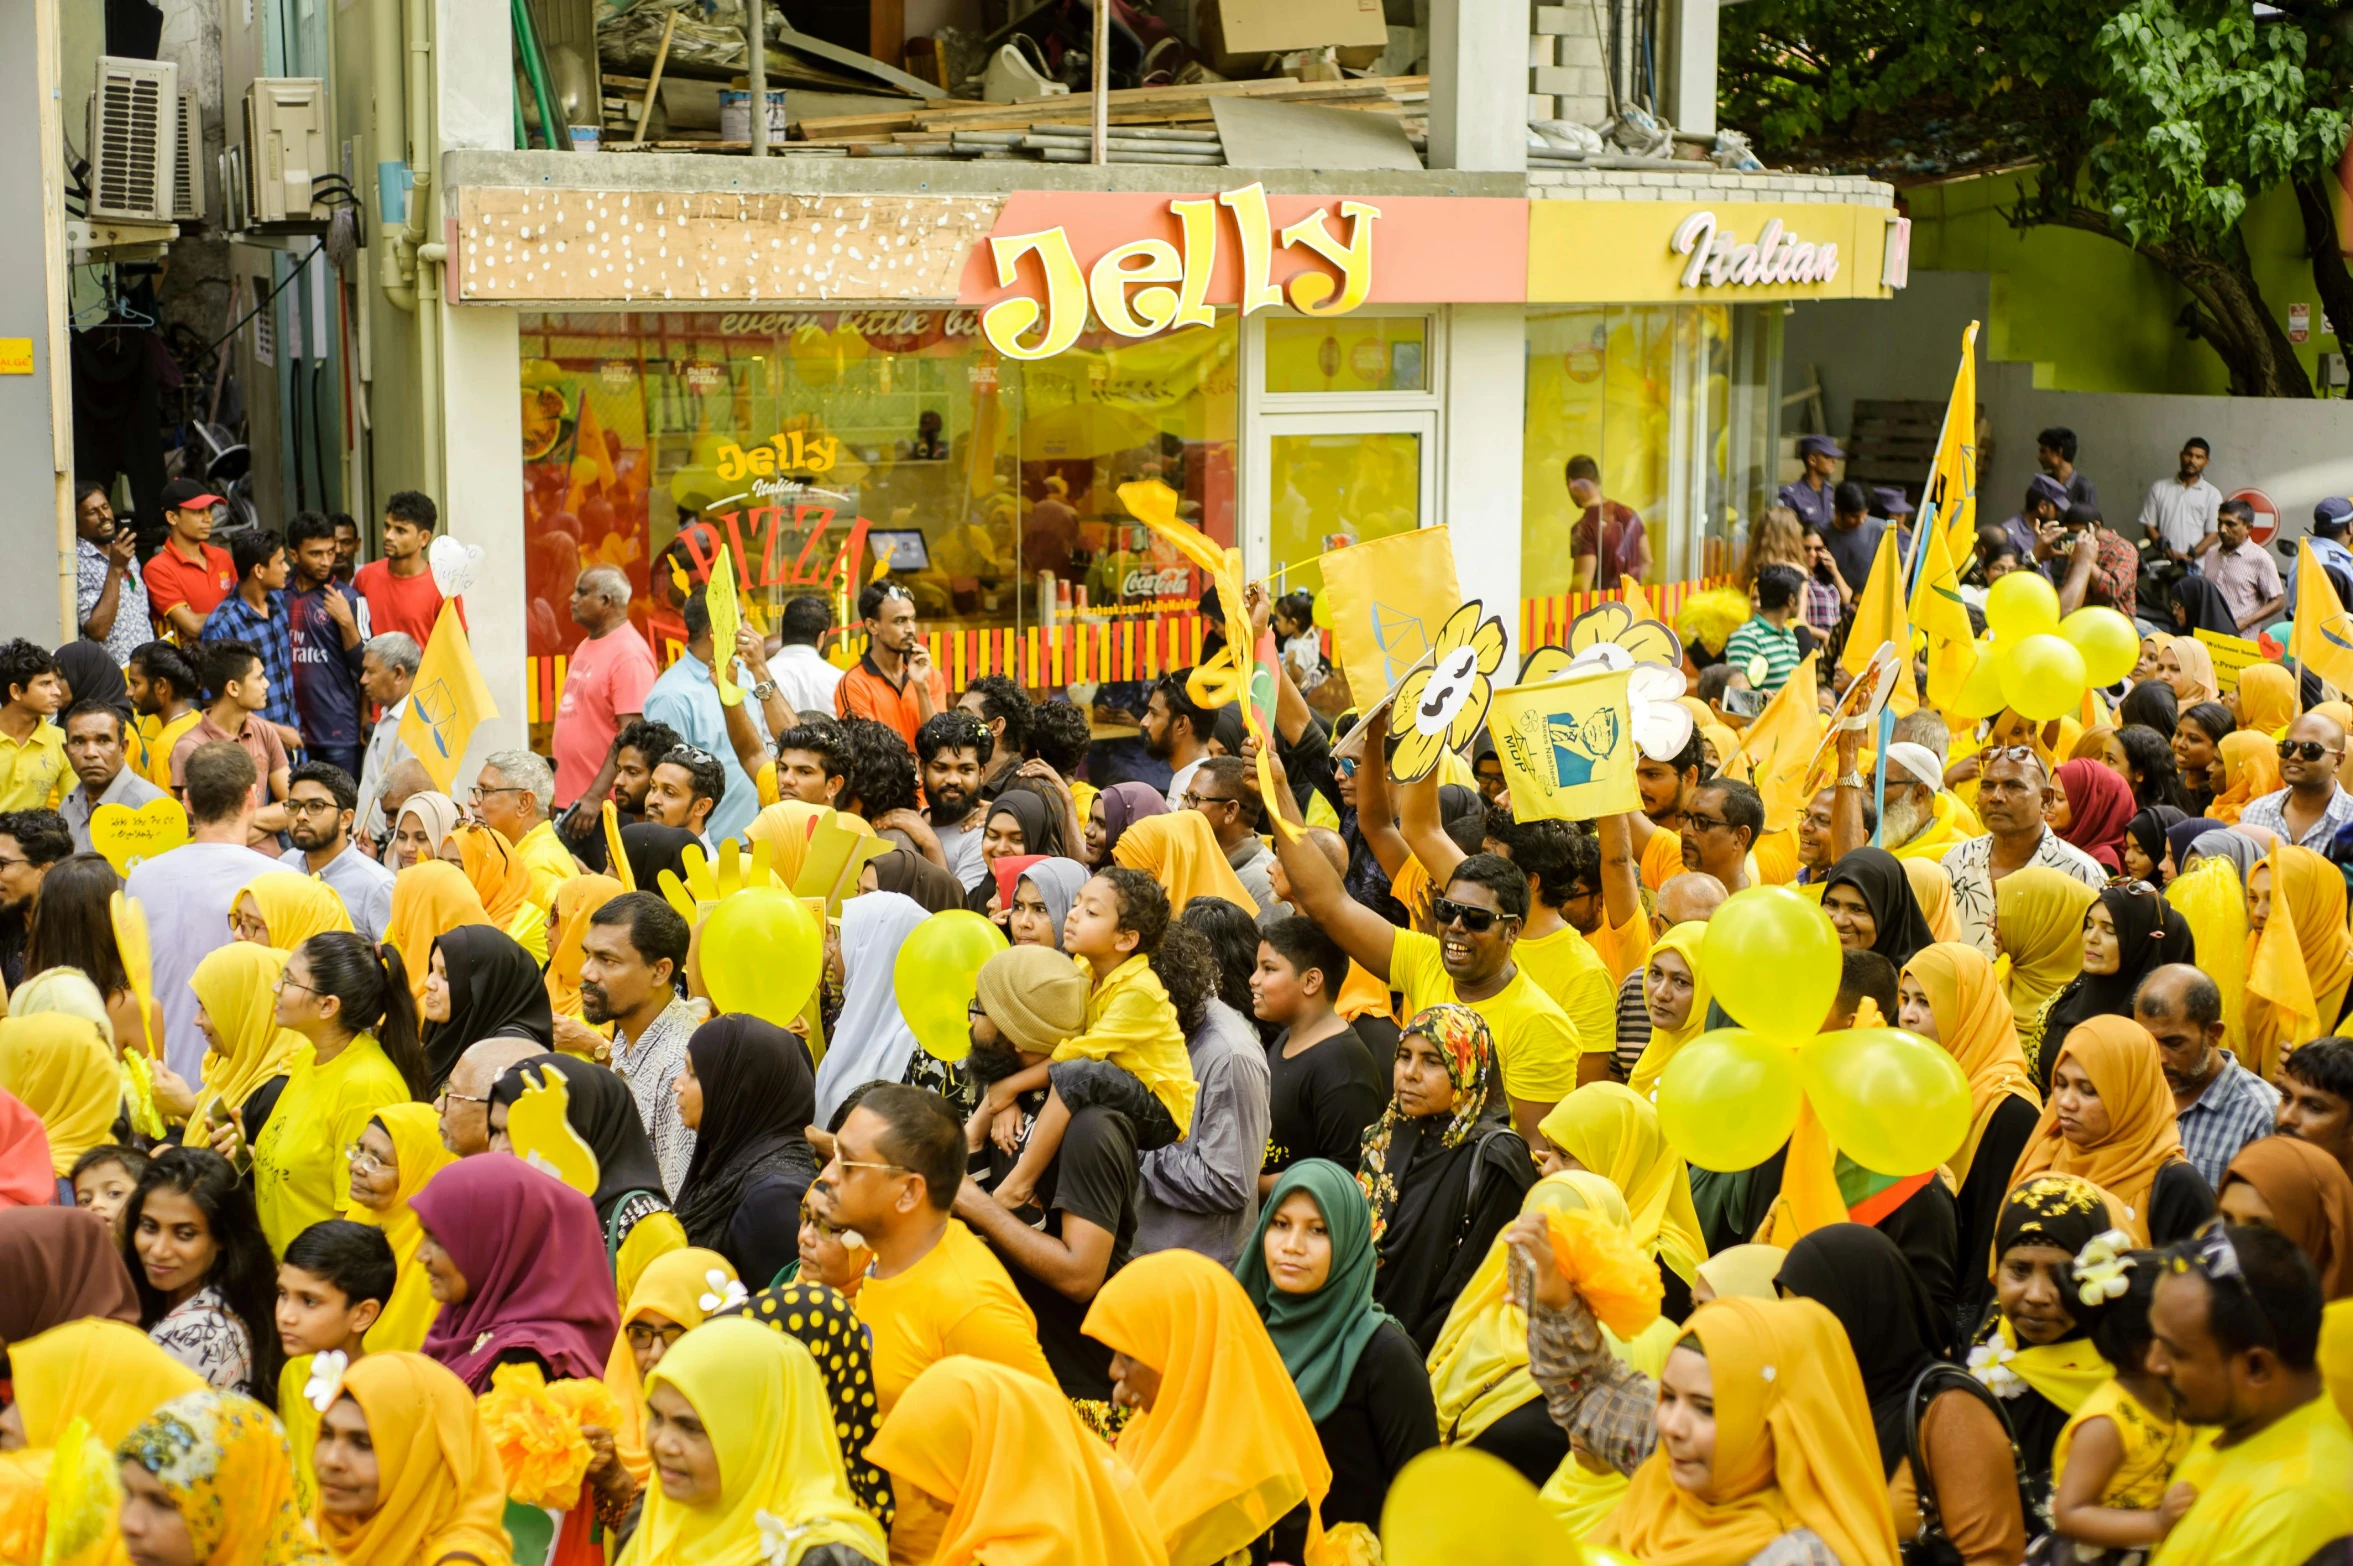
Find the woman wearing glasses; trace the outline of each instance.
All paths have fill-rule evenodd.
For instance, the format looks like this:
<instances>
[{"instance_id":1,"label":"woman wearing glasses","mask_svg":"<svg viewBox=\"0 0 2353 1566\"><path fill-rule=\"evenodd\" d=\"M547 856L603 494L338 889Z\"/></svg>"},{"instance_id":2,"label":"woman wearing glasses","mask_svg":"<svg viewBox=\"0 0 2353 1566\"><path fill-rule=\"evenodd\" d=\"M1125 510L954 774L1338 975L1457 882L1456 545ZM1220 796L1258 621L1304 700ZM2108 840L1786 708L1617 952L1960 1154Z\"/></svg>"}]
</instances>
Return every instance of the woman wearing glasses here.
<instances>
[{"instance_id":1,"label":"woman wearing glasses","mask_svg":"<svg viewBox=\"0 0 2353 1566\"><path fill-rule=\"evenodd\" d=\"M346 1216L381 1229L392 1250L396 1268L395 1288L363 1341L368 1353L419 1351L440 1307L431 1295L430 1280L416 1260L424 1229L410 1202L432 1177L455 1160L440 1138L438 1115L432 1105L411 1102L389 1105L377 1111L349 1151L351 1204Z\"/></svg>"}]
</instances>

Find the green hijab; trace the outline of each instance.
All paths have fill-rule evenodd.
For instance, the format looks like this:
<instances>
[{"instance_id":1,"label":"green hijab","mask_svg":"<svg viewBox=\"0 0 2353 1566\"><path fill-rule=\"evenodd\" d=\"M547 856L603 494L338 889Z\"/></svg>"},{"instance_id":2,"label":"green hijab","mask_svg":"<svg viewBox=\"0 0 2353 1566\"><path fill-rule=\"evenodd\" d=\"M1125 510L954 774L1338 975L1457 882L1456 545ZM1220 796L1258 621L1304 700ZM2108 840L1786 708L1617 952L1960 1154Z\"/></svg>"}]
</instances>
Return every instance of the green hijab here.
<instances>
[{"instance_id":1,"label":"green hijab","mask_svg":"<svg viewBox=\"0 0 2353 1566\"><path fill-rule=\"evenodd\" d=\"M1238 1280L1260 1314L1312 1419L1321 1422L1338 1407L1362 1351L1386 1315L1373 1301L1377 1262L1367 1198L1353 1175L1327 1159L1307 1159L1289 1166L1262 1204L1257 1226L1235 1267ZM1311 1296L1274 1291L1265 1261L1265 1235L1273 1213L1295 1191L1305 1191L1320 1210L1331 1239L1331 1267L1324 1286Z\"/></svg>"}]
</instances>

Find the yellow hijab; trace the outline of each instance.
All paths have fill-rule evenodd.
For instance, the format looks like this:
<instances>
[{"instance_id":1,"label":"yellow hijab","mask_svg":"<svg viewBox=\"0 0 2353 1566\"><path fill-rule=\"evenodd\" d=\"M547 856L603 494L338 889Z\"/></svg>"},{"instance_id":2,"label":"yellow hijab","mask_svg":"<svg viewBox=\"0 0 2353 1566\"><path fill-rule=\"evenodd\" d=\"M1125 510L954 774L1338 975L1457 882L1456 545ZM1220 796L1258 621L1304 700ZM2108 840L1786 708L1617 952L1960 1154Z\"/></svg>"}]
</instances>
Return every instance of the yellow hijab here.
<instances>
[{"instance_id":1,"label":"yellow hijab","mask_svg":"<svg viewBox=\"0 0 2353 1566\"><path fill-rule=\"evenodd\" d=\"M339 1566L428 1566L455 1552L474 1555L486 1566L513 1566L505 1527L506 1483L500 1461L468 1387L439 1363L414 1353L369 1354L351 1363L342 1379L342 1394L354 1400L366 1418L379 1469L379 1509L359 1523L319 1513L314 1520L320 1537Z\"/></svg>"},{"instance_id":2,"label":"yellow hijab","mask_svg":"<svg viewBox=\"0 0 2353 1566\"><path fill-rule=\"evenodd\" d=\"M896 1482L945 1503L949 1510L933 1562L945 1566L1167 1566L1151 1504L1133 1476L1082 1423L1053 1384L995 1362L958 1354L932 1363L904 1390L866 1452L869 1460L890 1472Z\"/></svg>"},{"instance_id":3,"label":"yellow hijab","mask_svg":"<svg viewBox=\"0 0 2353 1566\"><path fill-rule=\"evenodd\" d=\"M1134 821L1121 835L1112 855L1116 864L1151 873L1167 890L1173 917L1193 898L1207 896L1227 899L1255 916L1259 907L1234 873L1205 816L1197 811L1182 809Z\"/></svg>"},{"instance_id":4,"label":"yellow hijab","mask_svg":"<svg viewBox=\"0 0 2353 1566\"><path fill-rule=\"evenodd\" d=\"M268 933L268 945L288 954L314 933L354 930L341 898L325 882L289 869L277 869L258 875L239 890L236 901L250 896Z\"/></svg>"},{"instance_id":5,"label":"yellow hijab","mask_svg":"<svg viewBox=\"0 0 2353 1566\"><path fill-rule=\"evenodd\" d=\"M2225 790L2208 806L2207 817L2235 826L2252 800L2283 787L2274 738L2243 728L2223 737L2217 746L2224 766Z\"/></svg>"},{"instance_id":6,"label":"yellow hijab","mask_svg":"<svg viewBox=\"0 0 2353 1566\"><path fill-rule=\"evenodd\" d=\"M234 942L215 948L199 962L188 982L218 1039L203 1059L202 1082L187 1124L200 1125L216 1101L237 1111L259 1087L291 1070L295 1058L309 1046L302 1036L275 1024L275 986L288 957L285 949L248 942Z\"/></svg>"},{"instance_id":7,"label":"yellow hijab","mask_svg":"<svg viewBox=\"0 0 2353 1566\"><path fill-rule=\"evenodd\" d=\"M622 1426L614 1431L616 1450L624 1466L642 1486L653 1472L644 1437L644 1385L628 1340L628 1326L641 1316L654 1313L690 1331L701 1326L711 1310L744 1297L735 1268L722 1254L705 1248L689 1247L665 1253L645 1266L625 1304L603 1379L623 1410Z\"/></svg>"},{"instance_id":8,"label":"yellow hijab","mask_svg":"<svg viewBox=\"0 0 2353 1566\"><path fill-rule=\"evenodd\" d=\"M1966 1182L1977 1150L1994 1113L2013 1095L2041 1108L2041 1099L2018 1038L2012 1007L1994 977L1993 966L1973 944L1940 941L1915 953L1906 970L1927 995L1942 1047L1956 1060L1968 1081L1972 1107L1971 1128L1960 1150L1948 1163L1957 1186Z\"/></svg>"},{"instance_id":9,"label":"yellow hijab","mask_svg":"<svg viewBox=\"0 0 2353 1566\"><path fill-rule=\"evenodd\" d=\"M2193 635L2171 637L2164 646L2175 656L2182 683L2189 685L2188 691L2175 686L2178 708L2185 709L2201 701L2219 701L2220 691L2208 648Z\"/></svg>"},{"instance_id":10,"label":"yellow hijab","mask_svg":"<svg viewBox=\"0 0 2353 1566\"><path fill-rule=\"evenodd\" d=\"M1322 1533L1316 1514L1331 1485L1331 1471L1313 1423L1257 1310L1231 1272L1198 1253L1175 1249L1135 1258L1102 1286L1082 1323L1083 1333L1161 1372L1161 1385L1152 1409L1130 1420L1117 1442L1118 1455L1149 1497L1171 1566L1212 1566L1258 1538L1303 1500L1309 1503L1309 1555L1315 1554ZM905 1418L903 1401L889 1423Z\"/></svg>"},{"instance_id":11,"label":"yellow hijab","mask_svg":"<svg viewBox=\"0 0 2353 1566\"><path fill-rule=\"evenodd\" d=\"M466 824L457 829L465 876L474 888L490 921L504 929L531 900L533 881L529 868L501 832L476 824Z\"/></svg>"},{"instance_id":12,"label":"yellow hijab","mask_svg":"<svg viewBox=\"0 0 2353 1566\"><path fill-rule=\"evenodd\" d=\"M742 1318L721 1318L691 1330L664 1355L649 1377L684 1395L704 1422L717 1462L722 1493L713 1507L691 1507L669 1501L658 1483L646 1488L641 1524L620 1561L629 1566L794 1566L809 1550L836 1543L880 1561L888 1551L882 1527L858 1505L849 1488L826 1389L815 1361L800 1340ZM792 1541L784 1553L770 1553L765 1542L773 1520Z\"/></svg>"},{"instance_id":13,"label":"yellow hijab","mask_svg":"<svg viewBox=\"0 0 2353 1566\"><path fill-rule=\"evenodd\" d=\"M1898 859L1910 883L1915 900L1934 939L1939 942L1957 941L1961 938L1951 878L1935 858L1902 857Z\"/></svg>"},{"instance_id":14,"label":"yellow hijab","mask_svg":"<svg viewBox=\"0 0 2353 1566\"><path fill-rule=\"evenodd\" d=\"M1648 1566L1740 1566L1795 1528L1812 1529L1842 1566L1896 1566L1898 1547L1863 1382L1845 1331L1827 1309L1813 1301L1730 1298L1700 1306L1685 1324L1709 1362L1714 1388L1716 1439L1711 1490L1704 1497L1676 1486L1662 1445L1633 1473L1624 1503L1590 1543L1616 1544Z\"/></svg>"},{"instance_id":15,"label":"yellow hijab","mask_svg":"<svg viewBox=\"0 0 2353 1566\"><path fill-rule=\"evenodd\" d=\"M1582 1166L1609 1181L1622 1196L1631 1214L1631 1235L1638 1247L1653 1255L1688 1283L1709 1253L1691 1195L1686 1161L1665 1141L1653 1104L1629 1088L1615 1083L1593 1083L1566 1096L1540 1122L1541 1133Z\"/></svg>"},{"instance_id":16,"label":"yellow hijab","mask_svg":"<svg viewBox=\"0 0 2353 1566\"><path fill-rule=\"evenodd\" d=\"M2236 689L2241 717L2240 726L2274 742L2301 711L2297 678L2281 665L2267 662L2256 662L2241 669Z\"/></svg>"},{"instance_id":17,"label":"yellow hijab","mask_svg":"<svg viewBox=\"0 0 2353 1566\"><path fill-rule=\"evenodd\" d=\"M625 891L618 880L602 875L579 875L564 880L554 893L550 915L553 945L543 980L555 1015L581 1018L580 977L585 958L583 942L593 912Z\"/></svg>"},{"instance_id":18,"label":"yellow hijab","mask_svg":"<svg viewBox=\"0 0 2353 1566\"><path fill-rule=\"evenodd\" d=\"M122 1098L118 1060L95 1024L82 1017L53 1012L0 1018L0 1089L20 1100L40 1119L46 1132L54 1173L65 1177L84 1152L107 1141Z\"/></svg>"},{"instance_id":19,"label":"yellow hijab","mask_svg":"<svg viewBox=\"0 0 2353 1566\"><path fill-rule=\"evenodd\" d=\"M1658 1080L1678 1048L1704 1031L1712 995L1699 956L1706 929L1705 922L1693 921L1672 926L1652 944L1651 958L1654 963L1660 950L1673 950L1686 962L1693 976L1694 993L1684 1024L1676 1029L1652 1028L1650 1038L1632 1071L1629 1086L1634 1093L1646 1099L1655 1099ZM1642 985L1645 1004L1649 1003L1651 986L1646 965Z\"/></svg>"},{"instance_id":20,"label":"yellow hijab","mask_svg":"<svg viewBox=\"0 0 2353 1566\"><path fill-rule=\"evenodd\" d=\"M1758 1243L1747 1243L1730 1247L1708 1258L1697 1270L1718 1299L1731 1297L1770 1300L1779 1298L1776 1280L1788 1254L1786 1248Z\"/></svg>"},{"instance_id":21,"label":"yellow hijab","mask_svg":"<svg viewBox=\"0 0 2353 1566\"><path fill-rule=\"evenodd\" d=\"M434 941L442 934L461 926L493 924L465 871L441 859L424 859L397 874L384 938L401 954L412 995L421 1005Z\"/></svg>"},{"instance_id":22,"label":"yellow hijab","mask_svg":"<svg viewBox=\"0 0 2353 1566\"><path fill-rule=\"evenodd\" d=\"M2249 879L2267 868L2273 881L2266 927L2248 941L2245 1017L2248 1058L2241 1062L2267 1080L2294 1046L2333 1032L2344 1007L2349 981L2353 981L2353 934L2348 931L2348 895L2342 873L2335 864L2314 851L2279 843L2249 871ZM2302 1009L2307 993L2313 1009Z\"/></svg>"},{"instance_id":23,"label":"yellow hijab","mask_svg":"<svg viewBox=\"0 0 2353 1566\"><path fill-rule=\"evenodd\" d=\"M2246 1059L2245 1001L2248 949L2248 915L2245 893L2235 866L2222 859L2211 859L2176 877L2166 888L2165 897L2191 928L2198 965L2213 980L2222 994L2225 1046L2244 1063Z\"/></svg>"},{"instance_id":24,"label":"yellow hijab","mask_svg":"<svg viewBox=\"0 0 2353 1566\"><path fill-rule=\"evenodd\" d=\"M94 1437L111 1450L164 1403L183 1394L207 1390L204 1381L136 1328L110 1319L84 1318L8 1345L15 1397L29 1448L53 1448L67 1422L77 1416L87 1421Z\"/></svg>"},{"instance_id":25,"label":"yellow hijab","mask_svg":"<svg viewBox=\"0 0 2353 1566\"><path fill-rule=\"evenodd\" d=\"M423 1224L409 1204L436 1172L457 1161L440 1140L437 1111L430 1104L400 1103L381 1107L369 1118L382 1125L394 1147L398 1170L394 1201L382 1212L352 1202L345 1210L346 1217L382 1228L399 1269L394 1290L377 1322L366 1333L362 1343L368 1352L419 1351L440 1307L430 1293L429 1278L415 1259L424 1234Z\"/></svg>"},{"instance_id":26,"label":"yellow hijab","mask_svg":"<svg viewBox=\"0 0 2353 1566\"><path fill-rule=\"evenodd\" d=\"M2085 916L2098 890L2058 870L2042 866L2028 866L2002 878L1995 886L1996 921L2002 950L2010 964L2008 996L2014 1018L2037 1018L2047 1000L2080 972L2082 960L2081 931Z\"/></svg>"},{"instance_id":27,"label":"yellow hijab","mask_svg":"<svg viewBox=\"0 0 2353 1566\"><path fill-rule=\"evenodd\" d=\"M328 1560L297 1502L295 1467L286 1432L266 1407L241 1394L204 1390L171 1399L129 1435L116 1455L144 1467L172 1499L187 1528L198 1566L327 1566Z\"/></svg>"},{"instance_id":28,"label":"yellow hijab","mask_svg":"<svg viewBox=\"0 0 2353 1566\"><path fill-rule=\"evenodd\" d=\"M2137 1246L2148 1246L2151 1193L2157 1173L2167 1164L2184 1159L2172 1097L2154 1037L2130 1018L2107 1015L2091 1017L2070 1031L2053 1058L2054 1075L2060 1062L2072 1060L2088 1074L2111 1120L2108 1138L2093 1147L2080 1149L2061 1135L2055 1102L2047 1104L2010 1178L2011 1188L2044 1173L2074 1176L2100 1188L2123 1210L2124 1228Z\"/></svg>"}]
</instances>

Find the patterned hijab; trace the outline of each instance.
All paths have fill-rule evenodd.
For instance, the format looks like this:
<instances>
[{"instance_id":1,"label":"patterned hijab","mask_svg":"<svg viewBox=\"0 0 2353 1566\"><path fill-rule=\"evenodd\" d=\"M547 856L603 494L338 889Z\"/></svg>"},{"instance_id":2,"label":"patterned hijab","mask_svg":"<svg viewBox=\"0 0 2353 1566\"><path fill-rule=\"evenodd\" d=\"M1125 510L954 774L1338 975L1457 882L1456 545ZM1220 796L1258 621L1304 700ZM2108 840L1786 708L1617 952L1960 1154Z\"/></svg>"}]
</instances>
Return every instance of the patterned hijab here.
<instances>
[{"instance_id":1,"label":"patterned hijab","mask_svg":"<svg viewBox=\"0 0 2353 1566\"><path fill-rule=\"evenodd\" d=\"M1438 1049L1454 1092L1454 1108L1437 1142L1447 1151L1460 1147L1483 1122L1500 1122L1506 1113L1506 1101L1491 1034L1478 1012L1457 1003L1428 1007L1411 1017L1402 1032L1425 1038ZM1397 1131L1407 1122L1393 1096L1380 1118L1365 1134L1357 1179L1373 1206L1372 1240L1380 1241L1398 1206L1400 1169L1390 1167Z\"/></svg>"},{"instance_id":2,"label":"patterned hijab","mask_svg":"<svg viewBox=\"0 0 2353 1566\"><path fill-rule=\"evenodd\" d=\"M872 1334L846 1296L816 1278L804 1278L759 1291L745 1304L723 1314L739 1314L773 1330L798 1338L809 1351L824 1378L852 1492L860 1505L888 1531L896 1515L889 1473L867 1454L879 1421L872 1369Z\"/></svg>"},{"instance_id":3,"label":"patterned hijab","mask_svg":"<svg viewBox=\"0 0 2353 1566\"><path fill-rule=\"evenodd\" d=\"M144 1467L171 1497L185 1525L198 1566L325 1566L329 1559L296 1503L293 1461L284 1430L264 1407L239 1393L206 1391L185 1394L168 1401L119 1444L117 1458Z\"/></svg>"}]
</instances>

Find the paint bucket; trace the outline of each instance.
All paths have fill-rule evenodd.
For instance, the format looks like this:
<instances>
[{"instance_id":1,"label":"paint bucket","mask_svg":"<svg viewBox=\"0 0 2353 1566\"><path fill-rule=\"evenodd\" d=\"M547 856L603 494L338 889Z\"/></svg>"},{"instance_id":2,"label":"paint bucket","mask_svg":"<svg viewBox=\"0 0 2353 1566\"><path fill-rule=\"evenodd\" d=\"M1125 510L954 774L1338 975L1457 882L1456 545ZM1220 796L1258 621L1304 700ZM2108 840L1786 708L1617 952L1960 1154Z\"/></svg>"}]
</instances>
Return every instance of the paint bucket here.
<instances>
[{"instance_id":1,"label":"paint bucket","mask_svg":"<svg viewBox=\"0 0 2353 1566\"><path fill-rule=\"evenodd\" d=\"M748 143L751 138L751 93L747 90L721 89L719 93L720 140L727 142ZM768 140L773 144L787 139L786 90L779 88L768 90Z\"/></svg>"}]
</instances>

